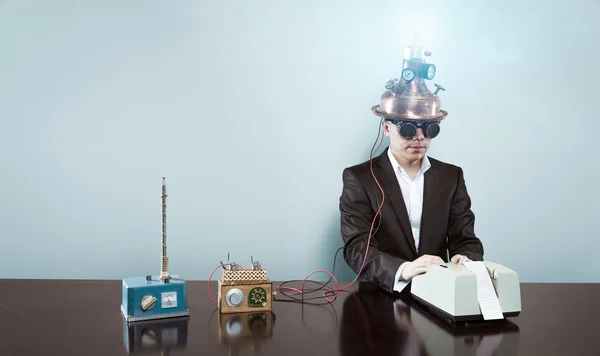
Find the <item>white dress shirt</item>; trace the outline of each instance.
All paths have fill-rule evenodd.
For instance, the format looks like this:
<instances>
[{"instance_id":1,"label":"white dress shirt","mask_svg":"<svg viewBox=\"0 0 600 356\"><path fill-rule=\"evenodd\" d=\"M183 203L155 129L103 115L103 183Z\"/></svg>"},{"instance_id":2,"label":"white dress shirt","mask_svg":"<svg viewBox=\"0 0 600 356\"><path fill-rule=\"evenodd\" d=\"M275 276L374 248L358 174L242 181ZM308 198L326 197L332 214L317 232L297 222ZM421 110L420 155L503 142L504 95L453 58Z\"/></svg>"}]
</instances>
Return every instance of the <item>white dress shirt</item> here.
<instances>
[{"instance_id":1,"label":"white dress shirt","mask_svg":"<svg viewBox=\"0 0 600 356\"><path fill-rule=\"evenodd\" d=\"M420 236L420 229L423 203L424 181L424 174L431 166L427 156L423 156L421 167L413 181L403 168L397 162L390 149L388 149L388 157L391 163L401 190L403 196L415 242L416 248L418 251ZM406 263L404 263L399 268L395 276L395 283L394 290L398 292L402 291L408 282L401 278L402 271Z\"/></svg>"}]
</instances>

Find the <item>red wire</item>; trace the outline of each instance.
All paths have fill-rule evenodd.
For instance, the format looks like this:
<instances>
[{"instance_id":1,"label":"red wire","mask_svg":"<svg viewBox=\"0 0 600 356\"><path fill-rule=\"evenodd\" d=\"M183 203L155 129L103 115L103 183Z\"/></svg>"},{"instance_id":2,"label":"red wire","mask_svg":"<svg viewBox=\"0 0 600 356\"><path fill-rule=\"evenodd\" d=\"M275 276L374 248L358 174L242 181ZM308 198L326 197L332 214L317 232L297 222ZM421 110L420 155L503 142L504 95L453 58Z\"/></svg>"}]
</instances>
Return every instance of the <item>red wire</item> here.
<instances>
[{"instance_id":1,"label":"red wire","mask_svg":"<svg viewBox=\"0 0 600 356\"><path fill-rule=\"evenodd\" d=\"M289 290L294 291L300 294L304 294L304 285L306 281L312 274L320 272L326 273L330 275L335 281L336 291L338 290L338 284L337 280L334 275L327 271L323 270L315 270L305 278L302 284L301 290L295 288L287 287L274 287L277 289ZM207 283L208 286L207 291L209 296L215 304L218 304L217 300L212 296L210 287L210 283L213 275L218 269L230 265L228 264L220 264L214 268L209 277ZM332 291L327 291L322 294L326 301L332 302L336 299L337 295L334 296L333 299L329 299L325 296Z\"/></svg>"},{"instance_id":2,"label":"red wire","mask_svg":"<svg viewBox=\"0 0 600 356\"><path fill-rule=\"evenodd\" d=\"M382 138L376 149L372 152L370 160L370 170L373 177L382 194L382 200L374 217L370 228L369 235L367 242L367 245L363 262L359 271L353 281L347 285L341 288L345 289L351 285L356 282L362 271L366 263L367 258L370 245L370 241L372 237L372 233L375 222L377 217L380 213L384 203L385 199L385 194L373 171L373 161L374 153L378 150L381 145L383 141L383 134Z\"/></svg>"},{"instance_id":3,"label":"red wire","mask_svg":"<svg viewBox=\"0 0 600 356\"><path fill-rule=\"evenodd\" d=\"M209 297L213 300L214 303L218 304L218 303L214 298L211 293L210 287L210 283L213 275L217 270L218 269L227 266L231 265L229 264L219 264L218 266L214 268L209 277L207 282L208 286L208 289L207 289ZM244 269L244 268L238 265L243 271Z\"/></svg>"},{"instance_id":4,"label":"red wire","mask_svg":"<svg viewBox=\"0 0 600 356\"><path fill-rule=\"evenodd\" d=\"M307 279L313 274L321 272L329 274L335 280L335 289L328 290L323 293L323 297L327 302L331 303L336 299L339 292L343 291L356 282L365 266L368 255L374 225L378 215L379 215L383 206L385 198L385 194L373 171L373 161L374 155L381 145L383 141L383 134L379 145L371 152L370 161L370 170L373 177L382 194L382 200L374 217L371 225L364 258L360 269L353 281L339 289L338 281L332 273L324 270L316 270L307 275L303 281L300 290L295 288L289 287L275 286L276 289L293 291L300 294L304 295L304 286ZM210 284L212 277L216 270L230 264L219 264L211 273L208 279L208 293L210 298L212 299L214 303L218 304L210 292ZM333 294L332 298L327 297L328 294Z\"/></svg>"}]
</instances>

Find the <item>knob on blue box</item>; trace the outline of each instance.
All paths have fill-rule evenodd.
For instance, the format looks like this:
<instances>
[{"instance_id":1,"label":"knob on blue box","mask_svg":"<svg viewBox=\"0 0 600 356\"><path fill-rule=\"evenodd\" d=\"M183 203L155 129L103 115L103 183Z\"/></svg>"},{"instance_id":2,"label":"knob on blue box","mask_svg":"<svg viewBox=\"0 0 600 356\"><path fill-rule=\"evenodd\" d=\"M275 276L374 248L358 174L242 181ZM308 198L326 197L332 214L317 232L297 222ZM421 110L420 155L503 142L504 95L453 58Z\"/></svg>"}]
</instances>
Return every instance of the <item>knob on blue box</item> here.
<instances>
[{"instance_id":1,"label":"knob on blue box","mask_svg":"<svg viewBox=\"0 0 600 356\"><path fill-rule=\"evenodd\" d=\"M177 275L170 275L168 268L168 259L166 251L166 188L165 179L163 176L162 187L162 244L161 271L160 275L148 275L144 277L134 277L123 279L122 284L122 297L121 312L128 322L188 316L189 314L187 295L187 282Z\"/></svg>"},{"instance_id":2,"label":"knob on blue box","mask_svg":"<svg viewBox=\"0 0 600 356\"><path fill-rule=\"evenodd\" d=\"M185 316L189 315L187 299L186 281L182 280L176 275L172 275L169 280L161 280L159 276L135 277L124 279L122 283L122 312L128 321L150 320L155 319Z\"/></svg>"}]
</instances>

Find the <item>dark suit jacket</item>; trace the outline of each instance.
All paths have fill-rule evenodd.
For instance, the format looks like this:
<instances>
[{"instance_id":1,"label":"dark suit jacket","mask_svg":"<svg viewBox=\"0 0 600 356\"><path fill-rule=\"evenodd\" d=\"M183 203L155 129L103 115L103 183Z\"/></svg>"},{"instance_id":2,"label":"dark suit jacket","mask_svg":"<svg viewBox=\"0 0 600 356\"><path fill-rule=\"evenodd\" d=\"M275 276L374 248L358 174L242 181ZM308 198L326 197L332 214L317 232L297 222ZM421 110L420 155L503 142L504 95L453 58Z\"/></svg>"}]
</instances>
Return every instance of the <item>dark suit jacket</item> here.
<instances>
[{"instance_id":1,"label":"dark suit jacket","mask_svg":"<svg viewBox=\"0 0 600 356\"><path fill-rule=\"evenodd\" d=\"M385 194L383 206L375 222L366 263L358 280L371 282L389 292L393 292L395 274L402 263L413 260L425 254L440 256L444 261L448 261L448 255L462 254L475 261L483 260L484 247L474 232L474 215L471 210L471 202L466 187L461 168L429 157L431 166L424 176L424 191L419 250L416 250L407 212L400 187L385 149L381 155L373 158L372 168L381 190L372 176L370 160L343 170L343 190L340 198L341 230L344 246L344 259L354 272L358 273L363 262L370 228L374 217L382 201L382 188Z\"/></svg>"}]
</instances>

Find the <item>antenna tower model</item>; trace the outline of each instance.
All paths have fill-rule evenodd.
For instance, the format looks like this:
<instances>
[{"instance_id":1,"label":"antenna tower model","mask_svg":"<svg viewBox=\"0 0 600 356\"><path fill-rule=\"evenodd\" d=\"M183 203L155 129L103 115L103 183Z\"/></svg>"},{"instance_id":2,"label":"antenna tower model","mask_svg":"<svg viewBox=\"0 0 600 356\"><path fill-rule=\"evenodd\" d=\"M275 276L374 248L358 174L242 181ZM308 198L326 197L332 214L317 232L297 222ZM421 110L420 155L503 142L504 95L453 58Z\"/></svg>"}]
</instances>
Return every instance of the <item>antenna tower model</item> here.
<instances>
[{"instance_id":1,"label":"antenna tower model","mask_svg":"<svg viewBox=\"0 0 600 356\"><path fill-rule=\"evenodd\" d=\"M161 229L162 233L161 240L161 268L160 275L147 275L144 277L131 277L122 280L122 299L121 312L128 322L189 316L187 292L187 283L177 275L170 275L168 267L166 228L166 197L167 199L165 178L163 176L161 190L161 206L162 224Z\"/></svg>"}]
</instances>

